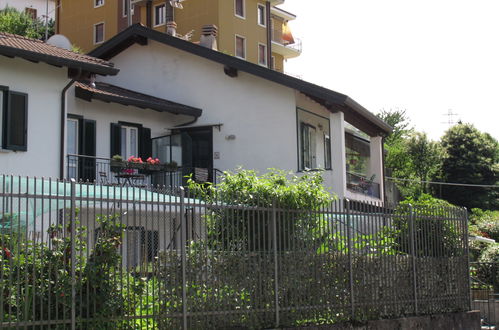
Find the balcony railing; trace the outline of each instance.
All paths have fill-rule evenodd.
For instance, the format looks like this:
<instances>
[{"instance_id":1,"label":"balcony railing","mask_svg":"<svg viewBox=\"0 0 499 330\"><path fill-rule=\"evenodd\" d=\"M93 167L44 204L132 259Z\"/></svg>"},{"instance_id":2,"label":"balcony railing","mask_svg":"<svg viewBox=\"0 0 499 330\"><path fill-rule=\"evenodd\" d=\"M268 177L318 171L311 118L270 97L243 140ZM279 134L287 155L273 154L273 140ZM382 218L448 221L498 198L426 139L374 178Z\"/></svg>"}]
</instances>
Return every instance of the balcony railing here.
<instances>
[{"instance_id":1,"label":"balcony railing","mask_svg":"<svg viewBox=\"0 0 499 330\"><path fill-rule=\"evenodd\" d=\"M281 45L294 50L297 52L301 53L302 51L302 43L301 39L298 38L294 38L295 43L291 43L287 40L284 40L282 30L277 29L273 29L272 32L272 41L277 43Z\"/></svg>"},{"instance_id":2,"label":"balcony railing","mask_svg":"<svg viewBox=\"0 0 499 330\"><path fill-rule=\"evenodd\" d=\"M168 168L165 166L148 166L144 163L142 167L135 164L126 162L118 163L113 162L110 158L106 158L80 155L67 155L66 176L67 179L75 179L81 182L94 182L98 184L113 185L148 186L152 185L169 186L173 187L186 185L188 177L191 176L196 182L207 182L216 183L221 174L221 170L215 169L188 167Z\"/></svg>"},{"instance_id":3,"label":"balcony railing","mask_svg":"<svg viewBox=\"0 0 499 330\"><path fill-rule=\"evenodd\" d=\"M380 191L380 184L372 181L374 178L369 179L364 176L355 173L347 172L347 189L353 192L363 194L372 197L377 198L381 198Z\"/></svg>"}]
</instances>

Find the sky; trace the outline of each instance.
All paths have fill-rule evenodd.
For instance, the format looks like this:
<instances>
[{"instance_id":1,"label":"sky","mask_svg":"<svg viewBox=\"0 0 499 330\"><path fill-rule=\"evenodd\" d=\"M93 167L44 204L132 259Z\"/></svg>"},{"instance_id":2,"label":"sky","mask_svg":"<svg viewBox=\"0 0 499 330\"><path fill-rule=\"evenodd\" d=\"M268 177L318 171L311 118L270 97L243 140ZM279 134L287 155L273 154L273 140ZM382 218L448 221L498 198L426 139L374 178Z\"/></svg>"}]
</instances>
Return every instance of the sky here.
<instances>
[{"instance_id":1,"label":"sky","mask_svg":"<svg viewBox=\"0 0 499 330\"><path fill-rule=\"evenodd\" d=\"M303 51L300 57L288 60L285 65L286 73L298 76L303 79L348 95L373 113L383 110L398 109L405 110L416 130L425 132L434 140L439 139L449 127L449 111L456 114L452 119L474 124L479 130L487 132L499 140L499 1L495 0L325 0L287 0L280 7L297 15L297 19L289 23L294 36L302 40Z\"/></svg>"}]
</instances>

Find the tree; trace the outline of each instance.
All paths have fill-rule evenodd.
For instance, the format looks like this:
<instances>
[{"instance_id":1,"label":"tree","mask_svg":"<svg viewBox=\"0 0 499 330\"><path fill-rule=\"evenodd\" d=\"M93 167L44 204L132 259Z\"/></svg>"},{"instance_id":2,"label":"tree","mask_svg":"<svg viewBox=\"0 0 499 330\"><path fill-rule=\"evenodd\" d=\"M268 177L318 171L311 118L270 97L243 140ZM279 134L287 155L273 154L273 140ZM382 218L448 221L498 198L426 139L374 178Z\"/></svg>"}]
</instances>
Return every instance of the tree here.
<instances>
[{"instance_id":1,"label":"tree","mask_svg":"<svg viewBox=\"0 0 499 330\"><path fill-rule=\"evenodd\" d=\"M499 182L499 144L492 136L487 133L483 133L470 124L459 123L448 130L442 138L442 144L445 154L442 166L442 179L446 182L482 185L497 185ZM456 186L442 186L442 197L452 203L470 208L480 208L493 210L499 208L499 189L496 187L478 187Z\"/></svg>"},{"instance_id":2,"label":"tree","mask_svg":"<svg viewBox=\"0 0 499 330\"><path fill-rule=\"evenodd\" d=\"M0 31L19 35L24 36L29 38L40 39L45 36L45 22L38 19L33 20L30 16L11 7L7 7L0 11ZM49 36L54 35L54 23L52 19L48 23L49 32Z\"/></svg>"},{"instance_id":3,"label":"tree","mask_svg":"<svg viewBox=\"0 0 499 330\"><path fill-rule=\"evenodd\" d=\"M416 196L418 196L422 193L428 193L429 189L428 184L423 181L428 181L438 173L441 168L443 153L440 143L429 140L425 133L414 132L407 141L407 150L410 161L410 168L415 177L421 182L419 188L416 192Z\"/></svg>"}]
</instances>

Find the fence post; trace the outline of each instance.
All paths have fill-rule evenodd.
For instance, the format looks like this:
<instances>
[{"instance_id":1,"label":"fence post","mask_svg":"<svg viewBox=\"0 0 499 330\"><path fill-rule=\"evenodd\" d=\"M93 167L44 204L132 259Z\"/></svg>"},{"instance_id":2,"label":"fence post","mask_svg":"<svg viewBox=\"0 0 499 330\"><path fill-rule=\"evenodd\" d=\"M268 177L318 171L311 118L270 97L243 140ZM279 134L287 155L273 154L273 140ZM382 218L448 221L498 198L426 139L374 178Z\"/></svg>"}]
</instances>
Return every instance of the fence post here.
<instances>
[{"instance_id":1,"label":"fence post","mask_svg":"<svg viewBox=\"0 0 499 330\"><path fill-rule=\"evenodd\" d=\"M463 212L463 216L461 217L460 221L464 221L464 235L463 240L465 248L465 252L467 263L468 285L468 289L467 291L469 296L468 303L469 303L468 310L472 310L472 306L471 283L471 267L470 263L469 244L469 230L468 226L469 222L467 207L463 207L462 212ZM494 280L495 278L495 273L494 275Z\"/></svg>"},{"instance_id":2,"label":"fence post","mask_svg":"<svg viewBox=\"0 0 499 330\"><path fill-rule=\"evenodd\" d=\"M410 240L410 251L412 263L413 286L414 304L414 310L415 314L418 314L418 308L417 285L417 275L416 262L415 239L416 239L414 227L414 217L413 206L409 204L409 218Z\"/></svg>"},{"instance_id":3,"label":"fence post","mask_svg":"<svg viewBox=\"0 0 499 330\"><path fill-rule=\"evenodd\" d=\"M187 318L187 292L186 269L186 227L185 206L184 202L185 196L185 192L184 187L180 186L180 217L181 237L180 241L182 273L182 305L183 325L183 329L186 330L188 325Z\"/></svg>"},{"instance_id":4,"label":"fence post","mask_svg":"<svg viewBox=\"0 0 499 330\"><path fill-rule=\"evenodd\" d=\"M70 184L70 228L71 250L71 329L74 330L76 329L76 290L75 286L76 282L75 270L76 256L75 242L76 238L76 200L76 183L75 179L71 179Z\"/></svg>"},{"instance_id":5,"label":"fence post","mask_svg":"<svg viewBox=\"0 0 499 330\"><path fill-rule=\"evenodd\" d=\"M349 283L351 306L351 319L353 320L355 317L355 308L354 285L353 266L352 253L353 255L352 246L352 226L350 212L350 199L345 199L346 212L347 220L347 241L348 239L347 245L348 251L349 273Z\"/></svg>"},{"instance_id":6,"label":"fence post","mask_svg":"<svg viewBox=\"0 0 499 330\"><path fill-rule=\"evenodd\" d=\"M276 200L274 200L272 204L272 220L273 242L274 264L274 288L275 310L276 328L278 328L280 323L279 306L279 293L278 270L278 260L277 237L277 219Z\"/></svg>"}]
</instances>

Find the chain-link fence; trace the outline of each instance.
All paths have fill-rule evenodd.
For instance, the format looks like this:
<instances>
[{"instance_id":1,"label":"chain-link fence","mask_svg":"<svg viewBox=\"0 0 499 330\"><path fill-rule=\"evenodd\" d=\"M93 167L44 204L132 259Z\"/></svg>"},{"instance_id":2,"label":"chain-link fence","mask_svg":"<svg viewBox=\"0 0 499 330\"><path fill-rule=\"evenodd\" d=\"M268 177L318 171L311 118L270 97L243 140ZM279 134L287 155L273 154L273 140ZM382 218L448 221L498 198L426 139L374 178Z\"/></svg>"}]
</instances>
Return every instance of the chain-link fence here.
<instances>
[{"instance_id":1,"label":"chain-link fence","mask_svg":"<svg viewBox=\"0 0 499 330\"><path fill-rule=\"evenodd\" d=\"M210 203L191 195L181 188L144 188L86 184L0 175L0 327L107 329L178 329L182 328L197 329L242 327L261 328L315 324L330 324L351 320L363 320L470 310L466 211L458 208L419 208L408 206L390 207L340 200L309 210L289 209L278 203L254 196L251 201L232 196L211 196Z\"/></svg>"}]
</instances>

